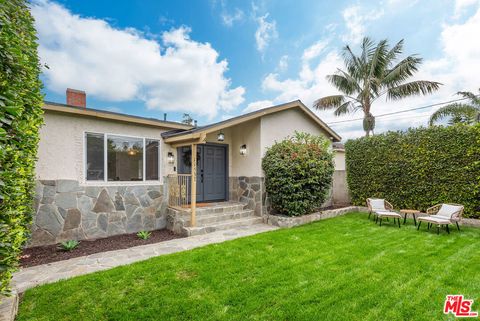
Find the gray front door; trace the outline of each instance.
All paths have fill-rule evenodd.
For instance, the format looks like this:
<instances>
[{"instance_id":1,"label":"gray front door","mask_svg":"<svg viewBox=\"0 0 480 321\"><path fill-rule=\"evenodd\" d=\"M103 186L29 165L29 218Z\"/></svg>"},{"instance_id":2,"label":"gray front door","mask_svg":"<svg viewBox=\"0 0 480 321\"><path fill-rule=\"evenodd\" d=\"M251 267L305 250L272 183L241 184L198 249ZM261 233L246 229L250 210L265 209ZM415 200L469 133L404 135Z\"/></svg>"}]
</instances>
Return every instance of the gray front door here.
<instances>
[{"instance_id":1,"label":"gray front door","mask_svg":"<svg viewBox=\"0 0 480 321\"><path fill-rule=\"evenodd\" d=\"M227 160L226 156L227 152L227 148L225 145L209 144L197 146L197 202L221 201L226 200L227 184ZM191 147L187 146L178 148L178 173L183 174L187 174L191 173Z\"/></svg>"}]
</instances>

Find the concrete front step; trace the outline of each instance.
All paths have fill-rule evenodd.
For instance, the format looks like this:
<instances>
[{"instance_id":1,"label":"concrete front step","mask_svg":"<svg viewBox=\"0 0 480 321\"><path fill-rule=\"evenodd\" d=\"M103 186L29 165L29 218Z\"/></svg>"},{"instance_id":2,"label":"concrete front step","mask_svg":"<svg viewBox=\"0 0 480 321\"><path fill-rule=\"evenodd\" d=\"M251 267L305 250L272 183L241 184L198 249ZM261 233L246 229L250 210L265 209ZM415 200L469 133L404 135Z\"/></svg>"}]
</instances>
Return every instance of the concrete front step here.
<instances>
[{"instance_id":1,"label":"concrete front step","mask_svg":"<svg viewBox=\"0 0 480 321\"><path fill-rule=\"evenodd\" d=\"M248 217L254 217L254 210L240 210L242 211L232 212L221 213L209 214L201 215L197 217L197 226L204 226L216 223L224 222L225 221ZM189 227L190 223L190 216L184 218L184 221Z\"/></svg>"},{"instance_id":2,"label":"concrete front step","mask_svg":"<svg viewBox=\"0 0 480 321\"><path fill-rule=\"evenodd\" d=\"M246 204L242 203L232 202L227 202L223 203L217 203L211 206L205 207L196 207L196 215L199 216L215 214L224 213L229 213L243 211L245 208ZM182 217L188 217L191 213L190 209L175 209Z\"/></svg>"},{"instance_id":3,"label":"concrete front step","mask_svg":"<svg viewBox=\"0 0 480 321\"><path fill-rule=\"evenodd\" d=\"M249 216L244 218L234 219L228 220L223 222L211 224L206 226L188 227L182 227L182 233L184 236L188 236L201 235L221 230L225 230L238 227L245 226L251 226L251 225L263 223L263 217Z\"/></svg>"}]
</instances>

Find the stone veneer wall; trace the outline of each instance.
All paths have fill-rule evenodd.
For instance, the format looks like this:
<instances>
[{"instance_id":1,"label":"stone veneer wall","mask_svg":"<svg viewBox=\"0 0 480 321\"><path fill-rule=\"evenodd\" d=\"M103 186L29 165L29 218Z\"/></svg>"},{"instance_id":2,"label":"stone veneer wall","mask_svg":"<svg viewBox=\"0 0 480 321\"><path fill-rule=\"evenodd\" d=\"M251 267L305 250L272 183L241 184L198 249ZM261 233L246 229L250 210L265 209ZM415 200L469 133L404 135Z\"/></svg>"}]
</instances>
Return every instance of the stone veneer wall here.
<instances>
[{"instance_id":1,"label":"stone veneer wall","mask_svg":"<svg viewBox=\"0 0 480 321\"><path fill-rule=\"evenodd\" d=\"M247 204L247 208L254 210L255 216L262 216L267 208L264 206L266 203L266 196L264 182L264 178L255 176L251 177L239 176L241 177L229 177L229 200L232 201L242 202Z\"/></svg>"},{"instance_id":2,"label":"stone veneer wall","mask_svg":"<svg viewBox=\"0 0 480 321\"><path fill-rule=\"evenodd\" d=\"M229 177L229 200L246 203L248 209L253 209L256 216L263 216L271 214L275 214L265 189L265 177L249 177L241 176L239 177ZM332 189L331 189L326 201L322 204L321 208L326 208L332 206Z\"/></svg>"},{"instance_id":3,"label":"stone veneer wall","mask_svg":"<svg viewBox=\"0 0 480 321\"><path fill-rule=\"evenodd\" d=\"M163 185L105 186L81 186L77 180L38 180L36 185L35 208L36 212L32 229L32 236L29 246L52 244L71 239L81 240L101 238L114 235L162 228L166 227L166 203L167 199L164 195Z\"/></svg>"}]
</instances>

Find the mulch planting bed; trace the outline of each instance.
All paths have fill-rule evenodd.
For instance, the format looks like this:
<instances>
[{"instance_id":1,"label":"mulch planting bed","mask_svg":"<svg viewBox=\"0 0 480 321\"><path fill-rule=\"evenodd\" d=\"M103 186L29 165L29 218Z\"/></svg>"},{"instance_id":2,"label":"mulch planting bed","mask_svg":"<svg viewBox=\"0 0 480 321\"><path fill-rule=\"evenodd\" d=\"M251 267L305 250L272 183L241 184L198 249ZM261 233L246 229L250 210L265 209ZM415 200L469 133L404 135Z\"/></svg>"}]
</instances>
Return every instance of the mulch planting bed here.
<instances>
[{"instance_id":1,"label":"mulch planting bed","mask_svg":"<svg viewBox=\"0 0 480 321\"><path fill-rule=\"evenodd\" d=\"M149 239L145 240L140 239L135 233L131 234L118 235L96 240L88 240L80 241L78 247L70 251L67 251L60 249L58 244L28 248L24 249L20 261L21 267L29 267L68 259L92 254L102 252L114 250L124 249L136 246L157 243L182 237L166 229L159 230L152 231Z\"/></svg>"}]
</instances>

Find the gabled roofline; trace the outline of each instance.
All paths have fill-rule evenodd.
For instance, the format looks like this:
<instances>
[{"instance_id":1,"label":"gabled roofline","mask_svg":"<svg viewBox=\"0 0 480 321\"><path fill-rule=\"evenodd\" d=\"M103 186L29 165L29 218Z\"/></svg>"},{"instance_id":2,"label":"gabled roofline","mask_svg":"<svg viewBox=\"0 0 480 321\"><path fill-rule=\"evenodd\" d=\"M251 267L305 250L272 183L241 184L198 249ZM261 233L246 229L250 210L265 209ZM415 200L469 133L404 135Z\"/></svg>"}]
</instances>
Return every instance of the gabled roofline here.
<instances>
[{"instance_id":1,"label":"gabled roofline","mask_svg":"<svg viewBox=\"0 0 480 321\"><path fill-rule=\"evenodd\" d=\"M55 112L73 115L97 118L116 121L162 128L171 129L190 130L192 126L180 123L168 121L163 121L153 118L149 118L125 114L89 108L79 107L63 104L45 101L43 107L45 111Z\"/></svg>"},{"instance_id":2,"label":"gabled roofline","mask_svg":"<svg viewBox=\"0 0 480 321\"><path fill-rule=\"evenodd\" d=\"M209 133L233 126L270 114L293 108L299 108L304 112L331 136L332 141L337 142L341 141L341 137L314 113L299 100L294 101L283 104L262 109L236 117L205 126L192 129L185 131L173 131L162 133L162 136L166 143L176 143L188 140L197 140Z\"/></svg>"}]
</instances>

